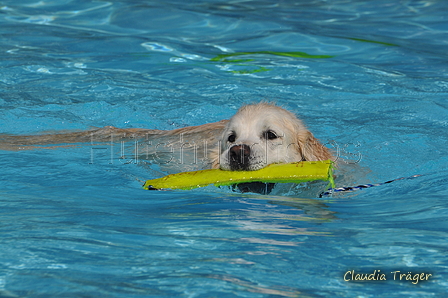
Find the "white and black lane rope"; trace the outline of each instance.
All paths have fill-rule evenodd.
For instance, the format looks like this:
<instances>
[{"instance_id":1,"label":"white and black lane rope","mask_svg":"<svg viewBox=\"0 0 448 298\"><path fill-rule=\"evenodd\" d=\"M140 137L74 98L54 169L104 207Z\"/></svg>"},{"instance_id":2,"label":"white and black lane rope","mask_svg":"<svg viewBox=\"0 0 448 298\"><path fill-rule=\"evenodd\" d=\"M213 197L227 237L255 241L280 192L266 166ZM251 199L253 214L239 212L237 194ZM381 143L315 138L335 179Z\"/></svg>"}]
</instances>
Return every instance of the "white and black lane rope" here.
<instances>
[{"instance_id":1,"label":"white and black lane rope","mask_svg":"<svg viewBox=\"0 0 448 298\"><path fill-rule=\"evenodd\" d=\"M319 198L330 195L335 193L344 192L350 192L362 189L369 188L377 186L379 186L391 183L397 181L402 180L413 179L421 176L423 175L414 175L407 177L403 177L395 179L380 183L370 184L365 184L354 186L346 187L330 188L326 191L322 192L319 196Z\"/></svg>"}]
</instances>

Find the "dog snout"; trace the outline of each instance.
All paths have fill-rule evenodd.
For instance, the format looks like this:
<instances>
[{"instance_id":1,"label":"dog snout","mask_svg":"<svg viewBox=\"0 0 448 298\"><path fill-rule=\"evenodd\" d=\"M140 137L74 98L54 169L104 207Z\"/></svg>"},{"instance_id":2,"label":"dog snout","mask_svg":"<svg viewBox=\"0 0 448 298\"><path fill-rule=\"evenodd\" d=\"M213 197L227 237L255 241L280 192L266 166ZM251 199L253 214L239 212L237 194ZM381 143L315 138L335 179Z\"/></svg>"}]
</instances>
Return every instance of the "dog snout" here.
<instances>
[{"instance_id":1,"label":"dog snout","mask_svg":"<svg viewBox=\"0 0 448 298\"><path fill-rule=\"evenodd\" d=\"M247 145L243 144L241 145L236 145L232 146L229 150L229 156L230 166L231 170L248 170L249 166L249 162L251 151L250 147Z\"/></svg>"}]
</instances>

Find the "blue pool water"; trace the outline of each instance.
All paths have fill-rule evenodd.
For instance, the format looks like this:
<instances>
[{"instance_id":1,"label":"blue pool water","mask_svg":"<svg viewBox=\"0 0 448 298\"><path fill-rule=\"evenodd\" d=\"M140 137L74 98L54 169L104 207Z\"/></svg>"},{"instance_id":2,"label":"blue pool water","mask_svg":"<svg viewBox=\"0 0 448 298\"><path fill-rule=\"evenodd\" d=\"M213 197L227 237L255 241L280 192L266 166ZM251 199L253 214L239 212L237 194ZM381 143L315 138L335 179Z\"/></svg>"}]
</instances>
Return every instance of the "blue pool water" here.
<instances>
[{"instance_id":1,"label":"blue pool water","mask_svg":"<svg viewBox=\"0 0 448 298\"><path fill-rule=\"evenodd\" d=\"M28 0L0 2L0 133L21 135L60 130L81 130L105 126L170 129L213 122L230 117L243 104L263 100L274 101L299 115L320 140L340 146L342 158L360 157L359 167L369 172L358 176L356 183L379 182L418 174L422 176L334 197L317 198L294 195L244 195L213 187L191 191L149 192L141 189L141 181L163 175L163 170L120 159L119 151L98 153L88 144L53 150L0 151L0 297L446 297L448 290L448 206L446 186L448 182L448 57L448 1L194 1L138 1ZM357 273L384 273L386 280L358 282L350 281L353 269ZM429 279L415 284L398 274L432 274Z\"/></svg>"}]
</instances>

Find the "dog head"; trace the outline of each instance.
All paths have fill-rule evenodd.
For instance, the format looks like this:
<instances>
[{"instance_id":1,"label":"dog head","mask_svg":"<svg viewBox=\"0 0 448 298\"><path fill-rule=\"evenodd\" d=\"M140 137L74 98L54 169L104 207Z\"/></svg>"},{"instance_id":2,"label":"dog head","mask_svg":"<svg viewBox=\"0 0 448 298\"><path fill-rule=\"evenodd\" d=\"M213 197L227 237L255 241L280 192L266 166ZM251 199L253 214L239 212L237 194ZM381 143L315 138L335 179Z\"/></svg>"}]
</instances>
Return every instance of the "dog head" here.
<instances>
[{"instance_id":1,"label":"dog head","mask_svg":"<svg viewBox=\"0 0 448 298\"><path fill-rule=\"evenodd\" d=\"M213 168L220 168L224 170L258 170L272 163L283 163L296 162L305 160L309 161L331 159L331 155L327 148L320 144L297 117L289 111L274 105L266 103L255 104L243 106L230 120L224 129L219 145L212 154L213 164Z\"/></svg>"}]
</instances>

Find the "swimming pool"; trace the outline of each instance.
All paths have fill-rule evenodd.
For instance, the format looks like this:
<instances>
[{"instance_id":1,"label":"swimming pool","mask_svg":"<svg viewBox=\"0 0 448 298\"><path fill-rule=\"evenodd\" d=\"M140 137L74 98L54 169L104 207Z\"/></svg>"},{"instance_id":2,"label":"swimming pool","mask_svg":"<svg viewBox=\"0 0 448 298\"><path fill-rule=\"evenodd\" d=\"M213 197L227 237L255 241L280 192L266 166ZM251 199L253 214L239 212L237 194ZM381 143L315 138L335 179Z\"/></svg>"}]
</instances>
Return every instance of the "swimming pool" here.
<instances>
[{"instance_id":1,"label":"swimming pool","mask_svg":"<svg viewBox=\"0 0 448 298\"><path fill-rule=\"evenodd\" d=\"M188 4L184 1L31 1L2 1L0 5L0 70L0 125L2 134L29 134L59 130L80 130L105 126L169 129L212 122L230 117L243 104L263 100L274 101L301 116L319 140L339 144L343 157L360 157L360 165L372 171L357 182L379 182L418 174L423 176L334 197L318 198L240 194L218 189L163 192L142 191L141 181L163 175L157 166L147 168L121 157L120 151L93 151L90 144L54 150L0 151L0 221L0 297L444 297L448 291L447 230L448 207L446 191L448 162L447 45L447 3L440 1L244 1L197 1ZM360 274L376 280L359 282Z\"/></svg>"}]
</instances>

